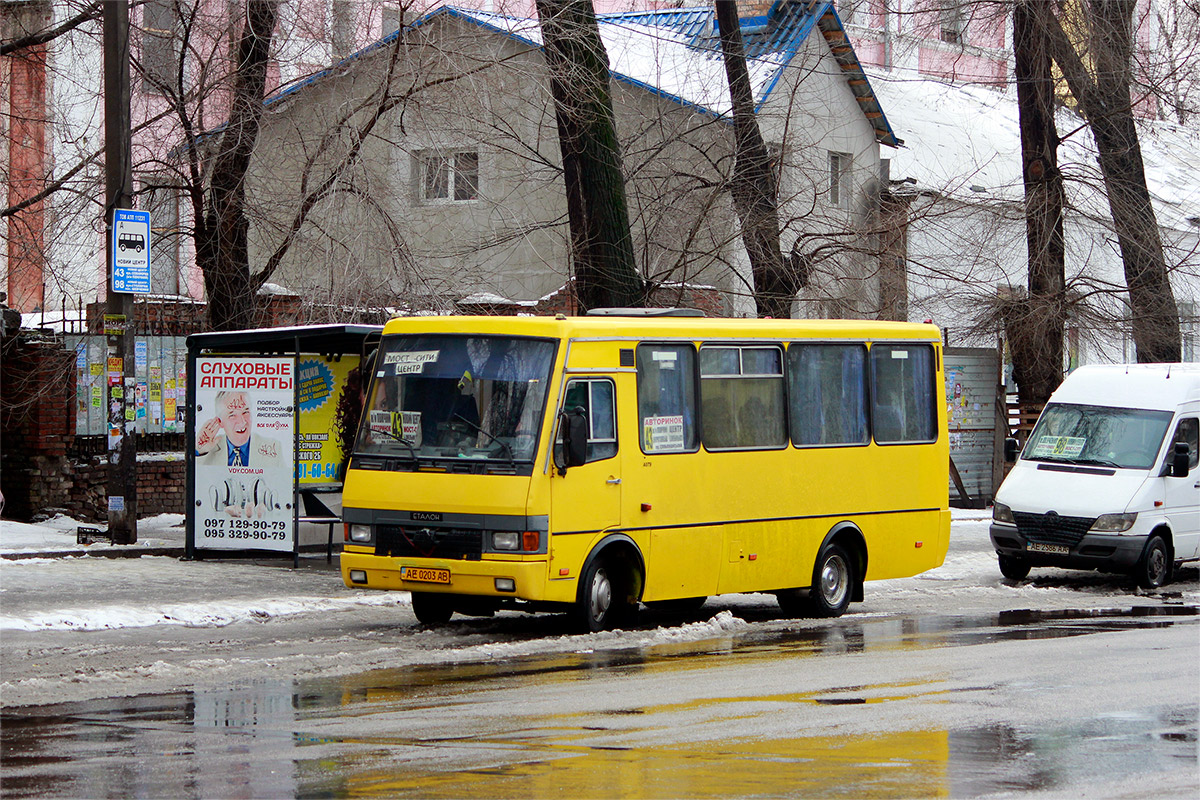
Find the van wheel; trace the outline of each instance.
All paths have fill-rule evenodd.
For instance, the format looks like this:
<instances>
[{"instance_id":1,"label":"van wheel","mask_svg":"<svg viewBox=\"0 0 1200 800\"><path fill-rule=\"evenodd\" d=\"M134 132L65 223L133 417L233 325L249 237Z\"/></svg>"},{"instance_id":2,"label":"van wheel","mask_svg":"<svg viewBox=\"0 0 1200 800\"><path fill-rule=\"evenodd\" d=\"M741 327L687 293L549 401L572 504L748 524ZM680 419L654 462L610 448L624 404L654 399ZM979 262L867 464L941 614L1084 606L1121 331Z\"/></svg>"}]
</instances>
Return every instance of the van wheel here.
<instances>
[{"instance_id":1,"label":"van wheel","mask_svg":"<svg viewBox=\"0 0 1200 800\"><path fill-rule=\"evenodd\" d=\"M1011 580L1018 581L1025 579L1029 574L1031 567L1027 561L1021 558L1013 556L998 555L999 568L1003 576Z\"/></svg>"},{"instance_id":2,"label":"van wheel","mask_svg":"<svg viewBox=\"0 0 1200 800\"><path fill-rule=\"evenodd\" d=\"M411 600L414 613L420 623L431 626L442 625L450 620L454 612L453 602L450 596L436 593L411 592Z\"/></svg>"},{"instance_id":3,"label":"van wheel","mask_svg":"<svg viewBox=\"0 0 1200 800\"><path fill-rule=\"evenodd\" d=\"M855 580L854 564L848 552L838 543L829 543L821 552L814 567L812 584L808 597L809 612L816 617L839 617L848 609Z\"/></svg>"},{"instance_id":4,"label":"van wheel","mask_svg":"<svg viewBox=\"0 0 1200 800\"><path fill-rule=\"evenodd\" d=\"M1165 541L1161 536L1154 534L1146 544L1142 557L1134 569L1133 576L1139 586L1145 589L1153 589L1158 588L1170 582L1172 577L1173 567L1172 559Z\"/></svg>"},{"instance_id":5,"label":"van wheel","mask_svg":"<svg viewBox=\"0 0 1200 800\"><path fill-rule=\"evenodd\" d=\"M581 582L574 614L579 627L586 632L598 632L616 627L633 617L634 605L629 601L628 578L623 572L624 566L620 562L601 557L593 560L586 570Z\"/></svg>"}]
</instances>

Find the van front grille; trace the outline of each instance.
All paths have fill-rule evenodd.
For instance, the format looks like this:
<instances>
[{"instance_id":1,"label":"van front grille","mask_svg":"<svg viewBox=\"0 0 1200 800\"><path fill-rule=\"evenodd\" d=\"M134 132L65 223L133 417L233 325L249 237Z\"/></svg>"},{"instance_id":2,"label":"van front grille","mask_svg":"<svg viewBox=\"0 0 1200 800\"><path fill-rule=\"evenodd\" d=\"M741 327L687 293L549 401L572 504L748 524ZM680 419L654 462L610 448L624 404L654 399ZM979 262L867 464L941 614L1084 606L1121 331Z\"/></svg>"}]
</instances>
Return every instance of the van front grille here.
<instances>
[{"instance_id":1,"label":"van front grille","mask_svg":"<svg viewBox=\"0 0 1200 800\"><path fill-rule=\"evenodd\" d=\"M1027 542L1073 546L1079 542L1095 522L1095 518L1074 517L1060 516L1052 512L1048 514L1037 514L1013 511L1013 515L1019 532Z\"/></svg>"},{"instance_id":2,"label":"van front grille","mask_svg":"<svg viewBox=\"0 0 1200 800\"><path fill-rule=\"evenodd\" d=\"M463 560L479 560L482 552L484 534L479 530L439 528L418 525L408 526L380 525L377 530L376 556L439 558Z\"/></svg>"}]
</instances>

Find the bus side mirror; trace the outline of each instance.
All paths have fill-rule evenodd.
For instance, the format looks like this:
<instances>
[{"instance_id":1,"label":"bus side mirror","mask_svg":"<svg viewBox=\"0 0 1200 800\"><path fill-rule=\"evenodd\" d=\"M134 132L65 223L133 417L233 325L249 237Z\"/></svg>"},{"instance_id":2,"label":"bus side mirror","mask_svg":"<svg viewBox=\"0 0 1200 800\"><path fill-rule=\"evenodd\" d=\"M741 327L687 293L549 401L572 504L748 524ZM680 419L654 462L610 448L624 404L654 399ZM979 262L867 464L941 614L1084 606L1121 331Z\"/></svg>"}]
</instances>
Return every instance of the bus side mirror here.
<instances>
[{"instance_id":1,"label":"bus side mirror","mask_svg":"<svg viewBox=\"0 0 1200 800\"><path fill-rule=\"evenodd\" d=\"M1018 442L1016 438L1009 437L1005 439L1003 455L1006 463L1013 463L1016 461L1018 452Z\"/></svg>"},{"instance_id":2,"label":"bus side mirror","mask_svg":"<svg viewBox=\"0 0 1200 800\"><path fill-rule=\"evenodd\" d=\"M562 450L563 462L558 465L560 473L571 467L580 466L587 462L587 449L589 428L586 413L582 407L576 407L571 409L564 410L560 415L560 428L563 446Z\"/></svg>"},{"instance_id":3,"label":"bus side mirror","mask_svg":"<svg viewBox=\"0 0 1200 800\"><path fill-rule=\"evenodd\" d=\"M1190 448L1188 442L1175 442L1170 465L1170 477L1185 477L1189 474L1190 456Z\"/></svg>"}]
</instances>

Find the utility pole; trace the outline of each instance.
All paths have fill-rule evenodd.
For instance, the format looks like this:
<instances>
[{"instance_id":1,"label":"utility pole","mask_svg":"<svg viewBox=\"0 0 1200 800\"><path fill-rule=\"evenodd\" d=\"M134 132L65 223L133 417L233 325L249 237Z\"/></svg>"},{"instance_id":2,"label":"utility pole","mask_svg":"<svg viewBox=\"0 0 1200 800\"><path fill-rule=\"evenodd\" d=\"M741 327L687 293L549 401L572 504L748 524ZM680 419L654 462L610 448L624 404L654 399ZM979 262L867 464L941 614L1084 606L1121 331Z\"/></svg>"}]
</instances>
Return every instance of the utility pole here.
<instances>
[{"instance_id":1,"label":"utility pole","mask_svg":"<svg viewBox=\"0 0 1200 800\"><path fill-rule=\"evenodd\" d=\"M136 435L134 429L135 394L134 295L113 290L114 260L115 210L132 208L133 196L129 61L129 8L127 0L110 0L103 4L103 42L105 133L106 197L104 213L107 235L107 286L104 331L107 338L106 383L108 387L108 512L109 534L115 544L131 544L137 541L137 486Z\"/></svg>"}]
</instances>

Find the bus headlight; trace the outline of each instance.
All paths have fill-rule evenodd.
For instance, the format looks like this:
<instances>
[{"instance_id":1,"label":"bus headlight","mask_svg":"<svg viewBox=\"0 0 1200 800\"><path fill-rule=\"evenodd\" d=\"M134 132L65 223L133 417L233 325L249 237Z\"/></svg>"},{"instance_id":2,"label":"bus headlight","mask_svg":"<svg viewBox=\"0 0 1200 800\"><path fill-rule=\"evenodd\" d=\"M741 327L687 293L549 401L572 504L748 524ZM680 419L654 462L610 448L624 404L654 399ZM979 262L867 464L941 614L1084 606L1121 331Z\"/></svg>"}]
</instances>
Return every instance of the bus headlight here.
<instances>
[{"instance_id":1,"label":"bus headlight","mask_svg":"<svg viewBox=\"0 0 1200 800\"><path fill-rule=\"evenodd\" d=\"M494 549L499 550L516 551L520 548L521 540L521 533L513 531L503 531L492 533L492 541Z\"/></svg>"},{"instance_id":2,"label":"bus headlight","mask_svg":"<svg viewBox=\"0 0 1200 800\"><path fill-rule=\"evenodd\" d=\"M1011 509L1007 505L997 502L993 502L993 520L997 522L1014 525L1016 524Z\"/></svg>"},{"instance_id":3,"label":"bus headlight","mask_svg":"<svg viewBox=\"0 0 1200 800\"><path fill-rule=\"evenodd\" d=\"M1121 533L1129 530L1136 521L1137 513L1104 514L1099 516L1090 528L1090 532L1107 533Z\"/></svg>"},{"instance_id":4,"label":"bus headlight","mask_svg":"<svg viewBox=\"0 0 1200 800\"><path fill-rule=\"evenodd\" d=\"M372 538L372 531L370 525L360 524L350 524L348 530L349 536L349 540L353 542L370 542Z\"/></svg>"}]
</instances>

